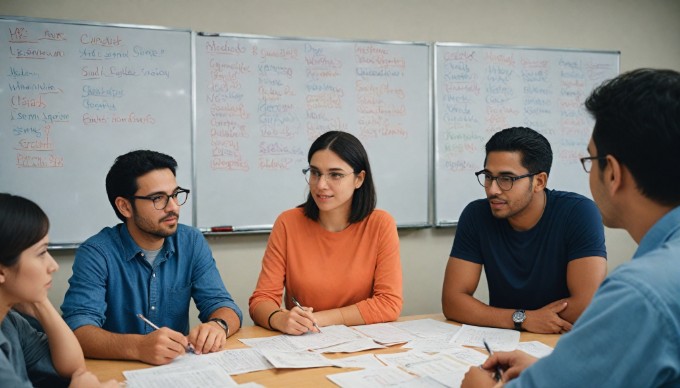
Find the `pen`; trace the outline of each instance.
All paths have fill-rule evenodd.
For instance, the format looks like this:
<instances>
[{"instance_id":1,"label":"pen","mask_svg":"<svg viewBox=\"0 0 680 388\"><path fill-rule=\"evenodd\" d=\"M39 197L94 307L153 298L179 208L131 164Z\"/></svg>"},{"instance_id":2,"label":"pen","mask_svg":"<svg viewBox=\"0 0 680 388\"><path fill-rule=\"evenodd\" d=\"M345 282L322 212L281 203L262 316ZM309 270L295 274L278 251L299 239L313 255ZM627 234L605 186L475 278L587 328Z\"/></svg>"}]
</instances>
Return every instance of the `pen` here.
<instances>
[{"instance_id":1,"label":"pen","mask_svg":"<svg viewBox=\"0 0 680 388\"><path fill-rule=\"evenodd\" d=\"M502 377L501 372L502 374L501 369L499 365L496 365L496 370L494 374L494 378L496 381L500 381ZM487 340L483 339L483 343L486 349L490 356L494 355L490 347L486 341Z\"/></svg>"},{"instance_id":2,"label":"pen","mask_svg":"<svg viewBox=\"0 0 680 388\"><path fill-rule=\"evenodd\" d=\"M159 330L160 328L155 324L145 317L143 314L140 313L136 315L146 323L154 329ZM192 344L190 342L186 350L188 352L194 353L195 352Z\"/></svg>"},{"instance_id":3,"label":"pen","mask_svg":"<svg viewBox=\"0 0 680 388\"><path fill-rule=\"evenodd\" d=\"M291 295L291 298L294 304L301 309L301 310L306 311L296 299L295 297ZM317 329L320 334L322 332L316 323L313 323L313 326Z\"/></svg>"}]
</instances>

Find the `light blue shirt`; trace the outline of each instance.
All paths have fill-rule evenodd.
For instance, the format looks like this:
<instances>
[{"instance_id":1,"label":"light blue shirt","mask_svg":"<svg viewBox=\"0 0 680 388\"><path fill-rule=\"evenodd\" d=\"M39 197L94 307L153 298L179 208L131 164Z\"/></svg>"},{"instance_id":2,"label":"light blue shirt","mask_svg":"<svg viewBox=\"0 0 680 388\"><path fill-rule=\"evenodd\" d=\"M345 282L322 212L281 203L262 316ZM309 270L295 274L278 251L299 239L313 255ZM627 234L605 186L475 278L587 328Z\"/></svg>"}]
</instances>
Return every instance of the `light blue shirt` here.
<instances>
[{"instance_id":1,"label":"light blue shirt","mask_svg":"<svg viewBox=\"0 0 680 388\"><path fill-rule=\"evenodd\" d=\"M17 313L10 310L2 322L0 328L0 387L32 387L41 383L52 386L57 382L46 382L52 379L61 380L62 384L67 383L69 379L63 379L58 376L53 366L47 338L44 333L37 332L26 320Z\"/></svg>"},{"instance_id":2,"label":"light blue shirt","mask_svg":"<svg viewBox=\"0 0 680 388\"><path fill-rule=\"evenodd\" d=\"M562 337L551 355L538 361L506 386L510 387L680 387L680 206L659 220L643 238L631 262L620 266L603 282L589 306L575 324L572 331Z\"/></svg>"},{"instance_id":3,"label":"light blue shirt","mask_svg":"<svg viewBox=\"0 0 680 388\"><path fill-rule=\"evenodd\" d=\"M152 265L145 260L143 251L133 240L125 224L119 224L111 228L105 228L96 235L90 238L78 248L73 266L73 274L69 281L70 285L62 306L63 318L73 331L84 325L93 325L114 333L145 334L155 330L137 317L140 312L159 327L168 327L186 335L189 331L189 313L190 299L194 299L201 321L206 322L214 311L221 307L231 308L242 321L242 314L225 287L209 247L203 236L197 229L180 224L176 233L166 238L163 247Z\"/></svg>"}]
</instances>

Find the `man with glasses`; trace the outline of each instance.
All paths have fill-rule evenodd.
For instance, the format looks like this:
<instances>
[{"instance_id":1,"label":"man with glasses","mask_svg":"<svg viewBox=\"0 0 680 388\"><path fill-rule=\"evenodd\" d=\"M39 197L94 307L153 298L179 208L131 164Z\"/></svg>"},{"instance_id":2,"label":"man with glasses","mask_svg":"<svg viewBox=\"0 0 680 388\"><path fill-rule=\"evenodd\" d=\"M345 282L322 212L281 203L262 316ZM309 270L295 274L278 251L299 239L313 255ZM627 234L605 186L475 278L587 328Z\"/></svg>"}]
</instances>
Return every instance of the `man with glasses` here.
<instances>
[{"instance_id":1,"label":"man with glasses","mask_svg":"<svg viewBox=\"0 0 680 388\"><path fill-rule=\"evenodd\" d=\"M157 365L166 364L189 349L199 353L207 353L221 350L228 336L240 329L242 314L224 285L207 242L198 230L179 223L180 206L186 202L190 191L179 186L175 174L177 164L174 158L159 152L139 150L118 157L106 177L106 187L109 200L117 216L123 223L104 229L81 245L76 252L70 286L61 307L64 319L77 336L86 357L93 358L138 360ZM189 324L190 298L194 299L202 323L190 329Z\"/></svg>"},{"instance_id":2,"label":"man with glasses","mask_svg":"<svg viewBox=\"0 0 680 388\"><path fill-rule=\"evenodd\" d=\"M530 128L514 127L505 129L493 135L487 143L484 169L475 173L480 184L485 190L487 198L471 202L461 214L445 275L442 296L443 313L449 319L473 325L523 330L539 333L567 333L587 305L606 274L606 253L603 228L600 215L594 202L579 194L547 189L547 182L552 162L552 150L546 138ZM480 279L483 267L486 274L489 292L489 305L473 297Z\"/></svg>"},{"instance_id":3,"label":"man with glasses","mask_svg":"<svg viewBox=\"0 0 680 388\"><path fill-rule=\"evenodd\" d=\"M602 84L586 100L585 106L596 120L587 151L590 156L581 160L589 171L590 189L606 226L625 229L639 246L631 261L620 266L605 279L589 306L568 335L562 337L550 355L538 361L524 352L497 352L484 363L485 370L476 367L469 369L462 387L491 387L506 383L510 387L679 387L680 381L680 194L677 188L680 177L680 73L672 70L638 69L621 75ZM490 373L498 367L504 370L502 384L493 380Z\"/></svg>"}]
</instances>

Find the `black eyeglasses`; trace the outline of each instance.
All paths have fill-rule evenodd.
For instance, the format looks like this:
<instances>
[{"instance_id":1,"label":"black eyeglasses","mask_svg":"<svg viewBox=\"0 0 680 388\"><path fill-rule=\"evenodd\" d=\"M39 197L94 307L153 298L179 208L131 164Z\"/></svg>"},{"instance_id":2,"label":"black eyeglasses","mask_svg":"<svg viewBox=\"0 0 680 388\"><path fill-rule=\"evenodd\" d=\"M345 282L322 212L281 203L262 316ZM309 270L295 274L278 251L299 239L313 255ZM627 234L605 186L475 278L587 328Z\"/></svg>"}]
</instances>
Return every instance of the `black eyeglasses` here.
<instances>
[{"instance_id":1,"label":"black eyeglasses","mask_svg":"<svg viewBox=\"0 0 680 388\"><path fill-rule=\"evenodd\" d=\"M153 205L156 210L162 210L166 208L171 197L178 206L182 206L187 201L190 190L188 189L179 188L177 191L170 195L163 193L156 194L148 196L131 196L130 199L141 199L153 201Z\"/></svg>"},{"instance_id":2,"label":"black eyeglasses","mask_svg":"<svg viewBox=\"0 0 680 388\"><path fill-rule=\"evenodd\" d=\"M584 157L580 158L580 161L582 165L585 172L588 173L591 171L592 167L592 161L595 160L606 160L606 156L592 156L590 157Z\"/></svg>"},{"instance_id":3,"label":"black eyeglasses","mask_svg":"<svg viewBox=\"0 0 680 388\"><path fill-rule=\"evenodd\" d=\"M490 188L494 180L496 181L500 189L504 191L508 191L511 190L515 181L524 178L533 176L539 174L540 172L531 173L518 176L500 175L502 176L495 177L489 174L484 170L482 170L474 173L476 174L479 184L486 188Z\"/></svg>"}]
</instances>

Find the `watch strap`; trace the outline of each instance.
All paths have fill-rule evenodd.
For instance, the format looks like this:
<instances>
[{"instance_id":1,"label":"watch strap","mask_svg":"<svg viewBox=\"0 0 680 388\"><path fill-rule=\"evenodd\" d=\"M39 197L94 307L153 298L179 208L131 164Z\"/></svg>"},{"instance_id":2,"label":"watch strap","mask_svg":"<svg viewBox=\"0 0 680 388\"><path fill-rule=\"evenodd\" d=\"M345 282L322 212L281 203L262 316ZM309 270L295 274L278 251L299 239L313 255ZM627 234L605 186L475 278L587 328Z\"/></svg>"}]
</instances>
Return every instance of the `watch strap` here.
<instances>
[{"instance_id":1,"label":"watch strap","mask_svg":"<svg viewBox=\"0 0 680 388\"><path fill-rule=\"evenodd\" d=\"M227 338L228 338L230 333L228 323L227 325L226 321L220 318L212 318L207 322L216 322L225 332Z\"/></svg>"}]
</instances>

